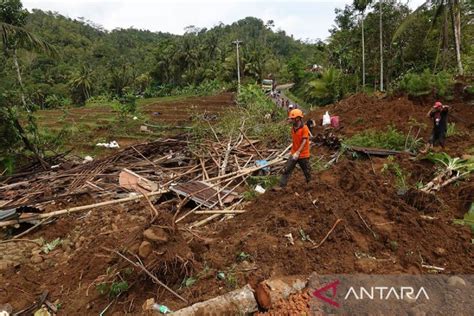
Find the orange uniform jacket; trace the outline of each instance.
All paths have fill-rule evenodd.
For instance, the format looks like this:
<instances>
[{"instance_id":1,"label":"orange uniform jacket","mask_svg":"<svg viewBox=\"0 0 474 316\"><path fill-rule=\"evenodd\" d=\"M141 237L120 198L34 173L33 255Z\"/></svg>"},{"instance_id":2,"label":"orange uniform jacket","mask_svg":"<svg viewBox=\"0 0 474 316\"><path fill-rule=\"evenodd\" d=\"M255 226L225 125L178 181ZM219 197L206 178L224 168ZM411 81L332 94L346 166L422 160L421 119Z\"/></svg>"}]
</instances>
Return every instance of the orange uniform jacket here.
<instances>
[{"instance_id":1,"label":"orange uniform jacket","mask_svg":"<svg viewBox=\"0 0 474 316\"><path fill-rule=\"evenodd\" d=\"M297 129L296 130L293 126L291 131L293 144L292 142L292 145L291 154L294 154L299 148L304 139L306 139L307 140L299 156L300 159L304 158L308 158L310 157L309 134L309 128L305 125Z\"/></svg>"}]
</instances>

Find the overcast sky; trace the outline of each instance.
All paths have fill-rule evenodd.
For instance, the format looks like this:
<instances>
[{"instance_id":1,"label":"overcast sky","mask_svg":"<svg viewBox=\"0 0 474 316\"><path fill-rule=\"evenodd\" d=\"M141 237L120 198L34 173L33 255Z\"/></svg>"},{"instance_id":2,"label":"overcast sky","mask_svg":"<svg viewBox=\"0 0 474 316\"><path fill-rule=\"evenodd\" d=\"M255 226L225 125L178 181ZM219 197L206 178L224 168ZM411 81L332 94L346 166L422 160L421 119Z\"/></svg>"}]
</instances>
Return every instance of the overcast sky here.
<instances>
[{"instance_id":1,"label":"overcast sky","mask_svg":"<svg viewBox=\"0 0 474 316\"><path fill-rule=\"evenodd\" d=\"M209 28L221 22L228 24L249 16L257 17L265 21L274 20L276 29L281 29L299 39L326 39L333 24L335 8L343 8L345 4L349 4L353 0L336 0L332 1L322 0L291 1L269 0L208 0L202 1L176 0L39 0L23 0L24 7L28 9L38 8L47 11L55 11L71 18L83 17L100 25L109 30L119 27L124 28L132 27L154 31L169 32L175 34L183 34L185 27L191 25ZM410 7L414 8L422 4L425 0L401 0L405 3L409 2Z\"/></svg>"}]
</instances>

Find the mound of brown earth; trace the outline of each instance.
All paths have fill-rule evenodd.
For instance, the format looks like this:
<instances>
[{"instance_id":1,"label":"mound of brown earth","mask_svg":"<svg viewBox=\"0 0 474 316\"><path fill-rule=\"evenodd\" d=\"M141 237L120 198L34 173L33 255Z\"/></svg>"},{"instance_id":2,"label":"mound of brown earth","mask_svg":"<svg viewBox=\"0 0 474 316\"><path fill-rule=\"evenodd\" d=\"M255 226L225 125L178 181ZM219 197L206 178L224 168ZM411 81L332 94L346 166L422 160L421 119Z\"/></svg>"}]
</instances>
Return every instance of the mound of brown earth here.
<instances>
[{"instance_id":1,"label":"mound of brown earth","mask_svg":"<svg viewBox=\"0 0 474 316\"><path fill-rule=\"evenodd\" d=\"M152 273L192 304L226 293L247 283L255 286L262 280L279 276L340 273L415 274L432 273L421 264L445 268L441 273L474 273L474 250L470 228L453 224L453 219L463 217L474 197L472 178L447 186L434 196L412 189L402 193L397 189L395 174L382 171L386 158L356 159L344 155L330 169L314 173L314 180L306 186L301 170L296 170L284 192L268 191L243 207L247 212L226 221L217 221L192 231L180 224L172 224L176 205L154 202L161 215L150 224L150 210L146 202L129 203L63 217L29 235L28 239L42 238L49 242L60 237L62 244L46 254L35 244L20 241L0 244L1 256L5 266L0 265L0 304L9 303L17 310L27 307L46 289L50 292L49 299L61 305L61 313L68 315L98 314L113 302L107 313L118 315L126 313L141 314L143 302L150 298L175 310L188 305L156 284L139 269L132 266L108 249L116 250L134 262L141 262ZM406 133L410 127L407 122L414 119L427 125L421 135L426 138L430 131L430 121L425 117L431 105L418 105L406 99L381 99L356 95L327 108L331 114L340 116L343 129L339 132L346 137L368 128L382 129L391 124ZM460 134L448 139L446 151L453 156L464 154L472 147L472 123L474 119L474 108L470 104L452 103L452 112L461 119L454 121ZM406 181L411 189L419 181L426 183L434 177L436 170L431 162L415 159L406 154L393 158L406 173ZM307 294L297 294L286 302L274 302L285 311L306 312ZM101 284L108 286L123 279L128 282L129 290L117 299L99 292ZM94 203L88 196L73 198L67 204L80 205ZM313 148L313 156L326 157L331 153L323 148ZM320 109L308 115L317 119L327 109Z\"/></svg>"},{"instance_id":2,"label":"mound of brown earth","mask_svg":"<svg viewBox=\"0 0 474 316\"><path fill-rule=\"evenodd\" d=\"M315 110L306 116L318 122L322 119L322 115L327 111L332 115L338 115L340 118L340 122L343 127L339 134L348 137L368 129L385 130L387 126L393 126L406 134L412 126L412 136L420 126L421 128L420 136L427 142L430 135L432 127L432 121L426 116L433 103L428 103L414 102L405 97L389 98L380 99L374 96L369 96L362 94L355 94L333 105ZM451 106L448 122L455 123L455 128L458 133L446 141L446 152L452 155L458 156L466 153L465 150L473 147L472 138L472 132L474 128L474 105L467 102L455 101L445 103Z\"/></svg>"}]
</instances>

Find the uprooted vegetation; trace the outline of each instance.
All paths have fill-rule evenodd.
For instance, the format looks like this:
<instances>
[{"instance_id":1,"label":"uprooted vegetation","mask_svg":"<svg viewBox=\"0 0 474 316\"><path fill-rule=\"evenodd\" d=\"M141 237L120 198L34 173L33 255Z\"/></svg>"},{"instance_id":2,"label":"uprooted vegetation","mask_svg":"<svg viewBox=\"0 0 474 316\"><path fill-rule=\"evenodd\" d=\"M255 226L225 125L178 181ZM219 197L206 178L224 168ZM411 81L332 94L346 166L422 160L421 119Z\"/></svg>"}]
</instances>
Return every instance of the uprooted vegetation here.
<instances>
[{"instance_id":1,"label":"uprooted vegetation","mask_svg":"<svg viewBox=\"0 0 474 316\"><path fill-rule=\"evenodd\" d=\"M464 216L474 198L471 173L440 188L435 195L419 190L440 174L431 160L415 159L406 153L387 158L361 155L357 157L323 146L313 146L314 181L307 186L300 171L296 170L284 194L269 190L275 183L283 165L289 127L282 120L284 114L271 118L272 107L263 105L264 111L257 111L250 106L222 116L222 121L203 122L197 128L203 129L197 143L190 133L124 148L112 155L83 164L65 159L59 162L59 169L3 178L0 188L0 197L7 207L35 206L37 210L24 209L24 213L40 225L15 241L0 243L2 275L10 284L0 302L12 304L16 311L28 307L43 290L49 290L49 299L66 314L100 313L108 307L107 312L142 314L142 304L150 297L174 310L268 278L292 275L307 275L316 270L320 273L432 273L422 265L438 267L441 273L474 273L472 239L469 227L456 224L455 219L471 220ZM386 126L393 123L393 131L381 138L392 150L395 143L404 146L410 127L405 125L411 116L422 123L427 108L416 105L406 99L380 100L359 95L328 108L329 112L340 116L343 129L335 132L341 139L350 139L367 128L381 134L387 133ZM445 149L451 160L472 148L470 126L456 120L456 127L462 134L449 137ZM275 126L287 133L285 138L266 141L262 132ZM467 105L453 105L453 110L463 112L466 118L474 118L474 113ZM19 230L4 231L6 239L30 227L23 223ZM125 176L129 179L139 179L140 185L124 185ZM142 194L147 187L157 193L144 198ZM327 109L320 109L307 116L317 118ZM419 137L426 139L430 129L422 128ZM257 184L268 190L262 194L254 192ZM359 117L365 121L365 127L353 123ZM270 164L257 166L257 160L267 160ZM226 119L226 115L239 119L236 123ZM427 238L442 234L447 238ZM378 120L369 119L375 115L382 115ZM107 206L96 203L111 202ZM318 126L315 133L323 132Z\"/></svg>"}]
</instances>

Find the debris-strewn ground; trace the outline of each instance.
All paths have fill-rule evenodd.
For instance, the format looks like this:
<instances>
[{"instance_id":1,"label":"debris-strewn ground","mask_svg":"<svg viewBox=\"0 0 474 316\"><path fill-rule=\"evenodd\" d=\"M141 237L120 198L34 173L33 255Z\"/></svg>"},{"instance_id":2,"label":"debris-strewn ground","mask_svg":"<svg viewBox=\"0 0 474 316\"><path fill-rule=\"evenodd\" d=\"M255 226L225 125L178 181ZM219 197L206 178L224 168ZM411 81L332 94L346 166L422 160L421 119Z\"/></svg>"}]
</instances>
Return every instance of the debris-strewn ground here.
<instances>
[{"instance_id":1,"label":"debris-strewn ground","mask_svg":"<svg viewBox=\"0 0 474 316\"><path fill-rule=\"evenodd\" d=\"M124 254L136 261L134 256L148 252L143 261L155 275L191 303L208 299L249 283L254 285L266 278L291 275L308 275L312 272L327 273L421 274L434 272L421 264L445 268L441 273L474 273L474 246L471 241L472 236L469 227L453 224L453 219L463 217L474 197L474 186L471 178L448 186L435 196L421 193L413 188L419 180L426 182L433 178L435 169L431 163L406 155L399 155L394 159L407 174L407 181L412 189L401 195L395 184L395 176L382 170L386 158L359 159L343 156L331 168L314 173L314 180L307 186L300 170L296 171L284 192L269 191L244 205L245 213L224 221L215 221L198 229L188 230L185 224L173 225L174 207L159 200L154 203L161 215L150 225L150 210L146 201L132 202L63 217L24 237L33 240L41 237L48 242L61 237L62 244L46 255L35 243L18 241L1 244L0 304L9 303L17 310L29 306L44 289L50 291L49 300L60 304L63 315L98 314L110 303L112 297L98 292L113 282L126 280L131 289L119 296L108 312L140 314L145 300L152 297L174 310L187 305L178 298L155 283L137 268L133 269L110 250L129 250ZM428 125L420 134L426 139L430 131L430 121L425 117L431 104L415 103L404 98L380 99L356 95L330 107L313 112L309 116L318 120L324 111L339 115L344 127L340 133L346 137L368 128L383 129L390 124L407 133L410 119ZM449 119L455 122L458 134L448 139L446 152L452 156L472 153L472 125L474 121L474 106L455 101L452 112L461 119ZM288 304L277 303L282 308L304 309L305 294L297 294ZM73 197L67 203L74 205L96 203L89 195ZM329 149L312 148L315 157L330 157ZM202 217L193 214L185 223Z\"/></svg>"}]
</instances>

